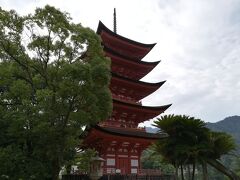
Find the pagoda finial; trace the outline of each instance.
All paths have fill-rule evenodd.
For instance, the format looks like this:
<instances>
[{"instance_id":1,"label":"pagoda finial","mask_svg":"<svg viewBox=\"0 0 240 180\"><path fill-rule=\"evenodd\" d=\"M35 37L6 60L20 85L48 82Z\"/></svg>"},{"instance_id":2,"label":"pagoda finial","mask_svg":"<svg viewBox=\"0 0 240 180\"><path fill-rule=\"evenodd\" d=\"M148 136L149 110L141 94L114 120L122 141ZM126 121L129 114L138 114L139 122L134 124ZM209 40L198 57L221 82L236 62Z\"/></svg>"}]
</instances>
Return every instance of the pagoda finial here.
<instances>
[{"instance_id":1,"label":"pagoda finial","mask_svg":"<svg viewBox=\"0 0 240 180\"><path fill-rule=\"evenodd\" d=\"M117 25L116 20L116 8L114 8L114 12L113 16L114 14L113 21L113 29L114 33L117 33L117 27L116 23Z\"/></svg>"}]
</instances>

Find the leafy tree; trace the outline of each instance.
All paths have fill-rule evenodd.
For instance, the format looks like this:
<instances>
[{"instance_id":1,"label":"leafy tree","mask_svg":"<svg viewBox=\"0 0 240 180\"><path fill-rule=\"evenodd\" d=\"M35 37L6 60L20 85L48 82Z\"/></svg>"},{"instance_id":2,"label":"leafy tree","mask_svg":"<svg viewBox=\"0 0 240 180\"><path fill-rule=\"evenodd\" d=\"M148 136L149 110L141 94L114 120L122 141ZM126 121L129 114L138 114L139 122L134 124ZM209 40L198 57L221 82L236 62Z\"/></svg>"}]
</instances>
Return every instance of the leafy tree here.
<instances>
[{"instance_id":1,"label":"leafy tree","mask_svg":"<svg viewBox=\"0 0 240 180\"><path fill-rule=\"evenodd\" d=\"M86 149L86 150L78 154L75 160L76 165L77 163L78 168L80 171L81 172L86 172L88 174L90 171L90 167L92 159L97 156L97 152L95 150L91 149Z\"/></svg>"},{"instance_id":2,"label":"leafy tree","mask_svg":"<svg viewBox=\"0 0 240 180\"><path fill-rule=\"evenodd\" d=\"M88 149L82 150L81 148L76 154L74 159L72 159L65 164L65 173L67 174L71 174L72 172L72 168L73 166L77 166L78 172L76 173L85 174L89 174L90 172L90 166L93 159L94 157L95 159L98 154L96 153L98 152L93 149Z\"/></svg>"},{"instance_id":3,"label":"leafy tree","mask_svg":"<svg viewBox=\"0 0 240 180\"><path fill-rule=\"evenodd\" d=\"M170 164L168 162L164 161L163 157L158 153L155 152L153 148L154 147L150 147L144 151L143 152L141 158L141 160L142 168L147 169L160 169L163 174L173 174L174 172L174 167Z\"/></svg>"},{"instance_id":4,"label":"leafy tree","mask_svg":"<svg viewBox=\"0 0 240 180\"><path fill-rule=\"evenodd\" d=\"M14 10L8 11L0 9L0 160L1 164L0 171L0 176L7 176L11 179L48 179L57 180L60 169L65 163L74 158L75 149L80 142L79 137L83 127L92 124L93 125L109 116L112 107L110 92L108 88L110 77L109 69L110 61L104 56L99 37L90 29L82 27L81 24L73 24L69 15L49 6L43 8L37 8L34 13L27 16L19 16Z\"/></svg>"},{"instance_id":5,"label":"leafy tree","mask_svg":"<svg viewBox=\"0 0 240 180\"><path fill-rule=\"evenodd\" d=\"M219 161L222 156L228 154L235 149L236 146L234 140L231 135L226 134L228 133L220 132L210 132L209 136L208 145L210 147L210 151L208 151L206 155L207 157L205 158L206 162L215 168L219 171L223 173L231 179L235 180L239 180L240 179L233 171L228 168L227 168Z\"/></svg>"},{"instance_id":6,"label":"leafy tree","mask_svg":"<svg viewBox=\"0 0 240 180\"><path fill-rule=\"evenodd\" d=\"M201 120L186 116L176 115L166 115L155 121L155 126L156 126L169 135L169 137L158 141L155 146L155 151L159 152L169 162L175 166L176 170L176 176L179 166L181 169L182 179L184 179L183 170L183 166L187 165L192 164L192 179L194 179L195 169L196 163L202 164L203 168L203 178L207 180L207 168L206 163L208 163L232 179L239 179L233 172L222 165L218 160L222 155L227 154L233 150L235 146L233 139L228 135L224 133L211 132L208 128L205 127L205 123Z\"/></svg>"},{"instance_id":7,"label":"leafy tree","mask_svg":"<svg viewBox=\"0 0 240 180\"><path fill-rule=\"evenodd\" d=\"M183 170L183 166L190 164L192 164L193 168L192 175L192 179L194 179L195 169L196 162L199 160L199 154L204 151L204 143L203 139L206 139L207 134L208 130L205 126L204 122L198 119L195 119L191 117L185 116L166 115L162 117L156 121L155 120L155 125L163 131L167 133L170 137L163 139L156 143L155 150L161 153L166 160L175 166L177 172L180 166L181 170L182 179L184 179Z\"/></svg>"},{"instance_id":8,"label":"leafy tree","mask_svg":"<svg viewBox=\"0 0 240 180\"><path fill-rule=\"evenodd\" d=\"M235 169L237 173L238 176L240 176L240 157L237 157L235 160Z\"/></svg>"}]
</instances>

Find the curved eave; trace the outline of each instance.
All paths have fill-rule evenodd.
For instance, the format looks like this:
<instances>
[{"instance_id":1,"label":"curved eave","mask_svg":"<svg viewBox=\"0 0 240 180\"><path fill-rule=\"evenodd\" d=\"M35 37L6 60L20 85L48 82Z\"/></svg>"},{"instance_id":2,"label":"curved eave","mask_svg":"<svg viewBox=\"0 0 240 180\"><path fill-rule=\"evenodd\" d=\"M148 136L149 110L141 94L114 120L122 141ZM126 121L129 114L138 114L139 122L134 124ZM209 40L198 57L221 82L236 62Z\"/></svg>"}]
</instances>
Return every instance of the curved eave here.
<instances>
[{"instance_id":1,"label":"curved eave","mask_svg":"<svg viewBox=\"0 0 240 180\"><path fill-rule=\"evenodd\" d=\"M124 77L118 75L114 73L112 73L111 86L115 86L115 89L112 89L113 93L117 95L121 95L129 97L138 101L151 94L161 87L166 81L164 81L157 83L151 83L140 81L134 80ZM121 91L122 87L123 88L127 90L124 92Z\"/></svg>"},{"instance_id":2,"label":"curved eave","mask_svg":"<svg viewBox=\"0 0 240 180\"><path fill-rule=\"evenodd\" d=\"M131 44L145 48L149 48L152 49L156 44L157 43L150 44L146 44L135 41L124 37L115 33L109 29L100 21L99 20L99 24L97 30L97 34L99 34L100 35L102 31L104 31L118 39L125 41Z\"/></svg>"},{"instance_id":3,"label":"curved eave","mask_svg":"<svg viewBox=\"0 0 240 180\"><path fill-rule=\"evenodd\" d=\"M104 49L104 52L120 58L125 60L126 61L130 62L128 63L140 64L148 67L149 66L154 68L154 67L158 65L161 61L149 62L144 61L140 61L134 62L138 59L136 59L122 55L123 54L120 54L112 49L108 47L104 46L103 51Z\"/></svg>"},{"instance_id":4,"label":"curved eave","mask_svg":"<svg viewBox=\"0 0 240 180\"><path fill-rule=\"evenodd\" d=\"M135 131L122 128L115 128L105 127L95 126L94 129L98 130L105 133L117 136L125 137L129 138L130 137L137 138L150 139L154 140L162 138L166 138L168 136L164 133L158 134L150 133L142 131Z\"/></svg>"},{"instance_id":5,"label":"curved eave","mask_svg":"<svg viewBox=\"0 0 240 180\"><path fill-rule=\"evenodd\" d=\"M133 104L125 102L120 101L116 99L113 99L113 103L121 104L122 105L132 107L138 109L143 109L153 111L164 111L168 109L172 104L170 104L162 106L142 106L137 104Z\"/></svg>"},{"instance_id":6,"label":"curved eave","mask_svg":"<svg viewBox=\"0 0 240 180\"><path fill-rule=\"evenodd\" d=\"M148 88L153 87L151 88L157 89L163 85L166 81L164 81L156 83L142 82L144 81L133 80L126 77L124 77L112 72L112 78L116 78L122 80L120 81L124 81L127 84L131 84L137 86L143 86L144 88Z\"/></svg>"},{"instance_id":7,"label":"curved eave","mask_svg":"<svg viewBox=\"0 0 240 180\"><path fill-rule=\"evenodd\" d=\"M142 78L147 74L153 70L161 61L151 62L139 61L135 61L130 59L111 50L107 48L107 49L104 50L107 57L111 58L111 62L112 71L116 73L120 74L123 76L127 76L133 79L138 80ZM122 70L123 68L123 72L118 70Z\"/></svg>"},{"instance_id":8,"label":"curved eave","mask_svg":"<svg viewBox=\"0 0 240 180\"><path fill-rule=\"evenodd\" d=\"M142 111L140 110L145 110L151 112L159 112L161 113L168 109L172 104L165 105L161 106L144 106L136 104L129 103L117 100L118 99L113 99L113 103L116 104L122 105L123 106L130 107L137 110Z\"/></svg>"}]
</instances>

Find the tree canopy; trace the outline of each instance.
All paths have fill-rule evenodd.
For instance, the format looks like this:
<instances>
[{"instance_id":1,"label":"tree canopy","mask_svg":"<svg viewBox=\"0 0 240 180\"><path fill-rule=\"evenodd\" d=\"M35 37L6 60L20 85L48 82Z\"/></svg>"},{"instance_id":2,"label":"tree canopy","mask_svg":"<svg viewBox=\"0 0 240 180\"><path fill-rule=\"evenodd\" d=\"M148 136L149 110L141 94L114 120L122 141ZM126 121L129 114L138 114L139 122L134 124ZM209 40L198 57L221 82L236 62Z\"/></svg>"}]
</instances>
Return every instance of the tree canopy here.
<instances>
[{"instance_id":1,"label":"tree canopy","mask_svg":"<svg viewBox=\"0 0 240 180\"><path fill-rule=\"evenodd\" d=\"M80 143L79 136L85 126L95 124L100 121L105 119L110 115L112 106L111 97L108 87L110 79L110 61L104 56L100 39L91 29L83 27L82 25L71 22L71 18L68 13L63 12L50 6L46 6L43 8L37 8L34 14L30 14L26 16L20 16L14 10L6 11L0 8L0 161L1 165L0 170L0 176L12 179L58 179L58 174L64 163L73 157L75 153L75 149Z\"/></svg>"},{"instance_id":2,"label":"tree canopy","mask_svg":"<svg viewBox=\"0 0 240 180\"><path fill-rule=\"evenodd\" d=\"M225 133L221 132L215 132L211 131L206 127L204 122L199 119L183 115L166 115L155 121L155 125L159 128L164 132L168 134L167 138L160 140L155 144L155 151L160 153L167 161L174 165L177 171L180 166L181 169L182 179L184 179L183 172L183 166L192 165L192 179L194 179L195 169L196 163L202 164L204 173L204 179L207 179L206 172L206 162L212 166L220 171L232 179L239 179L235 173L225 167L218 161L222 155L228 154L235 149L235 144L233 138L229 135Z\"/></svg>"}]
</instances>

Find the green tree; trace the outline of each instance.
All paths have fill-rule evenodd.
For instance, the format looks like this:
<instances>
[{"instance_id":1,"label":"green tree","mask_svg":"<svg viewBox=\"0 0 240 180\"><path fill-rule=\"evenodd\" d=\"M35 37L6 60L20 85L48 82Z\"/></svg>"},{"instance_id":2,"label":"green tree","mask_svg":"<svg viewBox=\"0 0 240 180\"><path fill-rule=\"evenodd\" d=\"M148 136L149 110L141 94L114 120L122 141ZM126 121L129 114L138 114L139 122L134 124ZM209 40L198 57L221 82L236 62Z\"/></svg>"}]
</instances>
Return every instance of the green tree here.
<instances>
[{"instance_id":1,"label":"green tree","mask_svg":"<svg viewBox=\"0 0 240 180\"><path fill-rule=\"evenodd\" d=\"M196 162L200 161L199 160L199 155L204 149L204 140L207 136L208 130L205 126L204 122L198 119L195 119L191 117L178 115L166 115L155 121L155 126L156 126L169 135L169 137L161 140L157 142L155 146L155 150L163 155L166 160L175 166L176 170L176 176L180 166L182 179L184 179L184 175L183 170L184 166L192 164L192 179L194 179Z\"/></svg>"},{"instance_id":2,"label":"green tree","mask_svg":"<svg viewBox=\"0 0 240 180\"><path fill-rule=\"evenodd\" d=\"M90 166L93 159L93 158L97 156L97 152L95 150L91 149L87 149L82 152L78 153L77 158L76 156L75 163L77 164L78 168L80 171L81 172L86 172L88 174L90 171Z\"/></svg>"},{"instance_id":3,"label":"green tree","mask_svg":"<svg viewBox=\"0 0 240 180\"><path fill-rule=\"evenodd\" d=\"M231 153L236 147L234 140L231 135L228 134L223 132L210 132L209 135L208 144L209 150L206 154L205 161L219 171L223 173L231 179L234 180L238 180L240 179L231 169L227 168L220 162L220 158L224 155Z\"/></svg>"},{"instance_id":4,"label":"green tree","mask_svg":"<svg viewBox=\"0 0 240 180\"><path fill-rule=\"evenodd\" d=\"M240 176L240 157L237 157L235 160L235 169L237 173L238 176Z\"/></svg>"},{"instance_id":5,"label":"green tree","mask_svg":"<svg viewBox=\"0 0 240 180\"><path fill-rule=\"evenodd\" d=\"M83 150L79 150L76 154L74 159L72 159L66 163L65 164L65 173L67 174L71 174L72 168L73 166L77 166L78 172L78 173L83 174L89 174L90 172L90 166L93 159L94 157L95 159L98 155L97 151L96 151L93 149L87 149Z\"/></svg>"},{"instance_id":6,"label":"green tree","mask_svg":"<svg viewBox=\"0 0 240 180\"><path fill-rule=\"evenodd\" d=\"M27 16L19 16L14 10L8 11L0 9L0 161L1 165L0 170L0 176L8 177L12 179L48 179L57 180L60 169L65 163L74 158L75 153L75 149L80 143L79 136L84 126L93 125L109 116L112 106L110 92L108 88L110 77L110 61L105 58L101 45L100 39L91 29L82 27L81 24L73 24L69 15L49 6L43 8L37 8L34 13Z\"/></svg>"},{"instance_id":7,"label":"green tree","mask_svg":"<svg viewBox=\"0 0 240 180\"><path fill-rule=\"evenodd\" d=\"M164 139L158 141L155 146L155 151L159 152L168 161L175 166L177 173L180 166L182 178L184 180L183 170L183 166L187 165L192 164L192 179L194 179L195 169L197 163L202 164L203 170L203 178L207 180L207 167L206 162L223 173L227 176L232 179L238 179L235 173L223 166L218 160L222 155L230 153L235 147L232 137L224 133L211 132L208 128L205 127L205 123L201 120L186 116L176 115L166 115L155 121L155 125L159 128L164 132L168 134L168 137Z\"/></svg>"},{"instance_id":8,"label":"green tree","mask_svg":"<svg viewBox=\"0 0 240 180\"><path fill-rule=\"evenodd\" d=\"M158 153L155 152L152 146L150 147L144 151L143 152L141 156L141 164L143 169L160 169L163 174L173 174L174 172L174 167L170 164L168 162L164 161L163 157Z\"/></svg>"}]
</instances>

